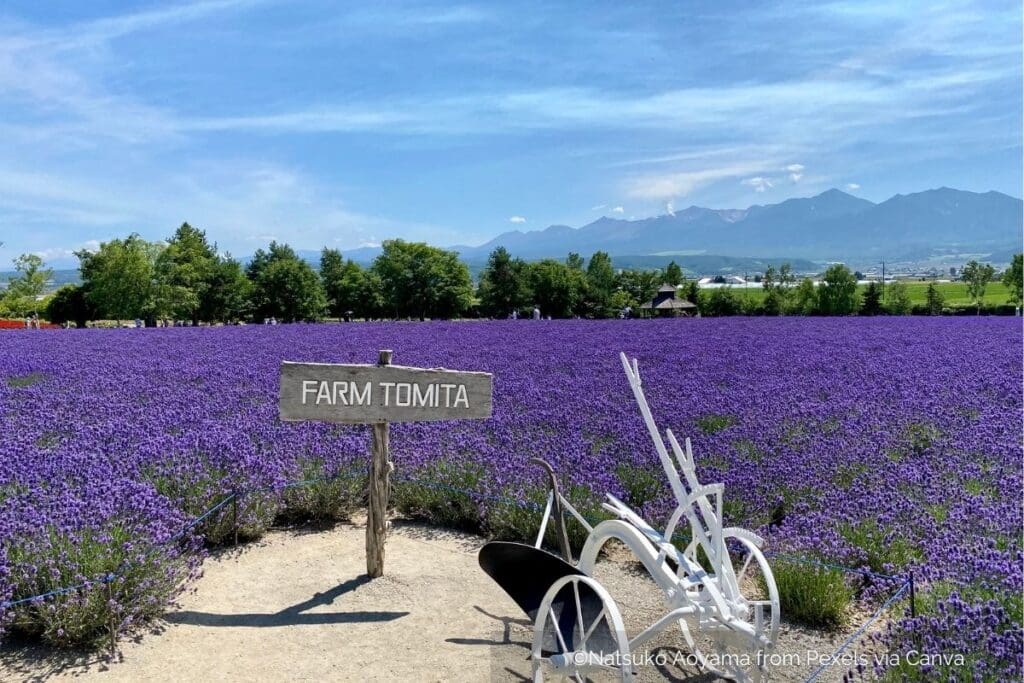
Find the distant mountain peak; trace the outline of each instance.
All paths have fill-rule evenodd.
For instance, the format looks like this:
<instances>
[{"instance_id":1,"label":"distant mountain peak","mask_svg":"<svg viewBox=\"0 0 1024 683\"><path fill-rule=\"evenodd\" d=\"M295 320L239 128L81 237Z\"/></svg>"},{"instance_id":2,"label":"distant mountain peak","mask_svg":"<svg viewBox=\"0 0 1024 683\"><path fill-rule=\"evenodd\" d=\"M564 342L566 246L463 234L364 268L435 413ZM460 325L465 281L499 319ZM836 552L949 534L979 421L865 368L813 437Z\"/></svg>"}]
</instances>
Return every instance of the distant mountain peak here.
<instances>
[{"instance_id":1,"label":"distant mountain peak","mask_svg":"<svg viewBox=\"0 0 1024 683\"><path fill-rule=\"evenodd\" d=\"M833 197L835 196L857 198L855 196L843 191L833 187L818 194L816 197Z\"/></svg>"}]
</instances>

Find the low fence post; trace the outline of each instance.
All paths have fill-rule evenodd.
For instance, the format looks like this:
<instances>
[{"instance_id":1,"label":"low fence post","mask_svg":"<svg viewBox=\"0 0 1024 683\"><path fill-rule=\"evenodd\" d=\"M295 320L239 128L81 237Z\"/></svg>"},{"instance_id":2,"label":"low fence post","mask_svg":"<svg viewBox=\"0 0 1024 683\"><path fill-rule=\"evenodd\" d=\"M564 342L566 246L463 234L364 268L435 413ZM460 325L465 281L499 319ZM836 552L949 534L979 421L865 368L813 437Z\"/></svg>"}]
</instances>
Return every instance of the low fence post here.
<instances>
[{"instance_id":1,"label":"low fence post","mask_svg":"<svg viewBox=\"0 0 1024 683\"><path fill-rule=\"evenodd\" d=\"M105 581L106 585L107 605L111 612L110 623L110 659L113 660L116 654L116 618L114 614L113 598L112 583L114 578L112 574L108 574Z\"/></svg>"},{"instance_id":2,"label":"low fence post","mask_svg":"<svg viewBox=\"0 0 1024 683\"><path fill-rule=\"evenodd\" d=\"M236 547L238 544L238 492L233 490L232 493L232 505L233 527L233 543Z\"/></svg>"},{"instance_id":3,"label":"low fence post","mask_svg":"<svg viewBox=\"0 0 1024 683\"><path fill-rule=\"evenodd\" d=\"M917 615L916 604L916 600L915 579L913 570L910 570L909 575L909 593L911 617L915 619Z\"/></svg>"}]
</instances>

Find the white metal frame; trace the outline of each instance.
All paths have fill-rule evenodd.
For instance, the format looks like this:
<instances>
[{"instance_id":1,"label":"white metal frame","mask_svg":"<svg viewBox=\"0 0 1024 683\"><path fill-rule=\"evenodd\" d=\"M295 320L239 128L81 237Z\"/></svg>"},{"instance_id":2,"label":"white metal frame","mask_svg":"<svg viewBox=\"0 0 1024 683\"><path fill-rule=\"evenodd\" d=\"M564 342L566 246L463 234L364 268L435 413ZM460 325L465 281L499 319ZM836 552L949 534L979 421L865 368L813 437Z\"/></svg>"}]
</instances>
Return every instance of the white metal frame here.
<instances>
[{"instance_id":1,"label":"white metal frame","mask_svg":"<svg viewBox=\"0 0 1024 683\"><path fill-rule=\"evenodd\" d=\"M539 549L552 517L554 495L588 533L576 567L586 576L563 577L549 588L535 622L533 651L534 681L541 681L546 673L582 680L591 671L607 669L606 659L596 659L584 650L543 658L540 646L551 623L550 605L567 583L573 583L578 606L578 583L586 583L601 599L610 624L619 641L619 669L623 681L631 681L630 653L677 622L691 652L706 670L739 681L763 681L767 675L766 653L774 647L779 627L779 597L773 574L761 549L765 542L757 534L741 528L722 526L723 484L702 485L697 479L690 440L681 446L670 429L665 432L672 454L665 445L643 393L637 362L620 353L622 364L678 505L661 533L620 500L609 494L603 507L617 517L592 526L560 493L550 491L535 545ZM592 576L601 548L612 538L623 543L635 554L664 594L669 612L629 641L625 637L621 618L613 600ZM755 563L766 588L767 599L750 600L743 595L746 572ZM683 519L689 526L691 542L682 552L671 541ZM730 539L746 553L740 572L734 570L727 543ZM701 554L711 569L701 566Z\"/></svg>"}]
</instances>

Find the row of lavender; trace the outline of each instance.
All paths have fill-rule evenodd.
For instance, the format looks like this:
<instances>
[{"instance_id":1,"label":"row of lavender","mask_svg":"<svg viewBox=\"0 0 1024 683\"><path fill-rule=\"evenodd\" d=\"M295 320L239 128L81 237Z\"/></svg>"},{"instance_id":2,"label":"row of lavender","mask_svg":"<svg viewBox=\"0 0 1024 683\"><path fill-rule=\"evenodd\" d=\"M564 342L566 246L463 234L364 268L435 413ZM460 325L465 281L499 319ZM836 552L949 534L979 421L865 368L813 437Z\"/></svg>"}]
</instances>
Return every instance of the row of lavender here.
<instances>
[{"instance_id":1,"label":"row of lavender","mask_svg":"<svg viewBox=\"0 0 1024 683\"><path fill-rule=\"evenodd\" d=\"M670 498L616 356L619 349L637 358L657 424L692 437L701 480L726 483L727 522L762 530L774 547L886 573L915 569L930 591L930 608L916 620L903 620L888 634L888 646L972 653L970 667L995 680L1021 672L1021 328L1016 320L765 319L391 324L11 333L0 336L0 601L83 582L127 564L136 568L100 590L85 590L5 611L2 620L9 630L41 633L55 644L76 642L91 615L109 610L119 629L160 612L197 567L201 539L192 534L168 544L188 519L234 490L272 489L304 476L334 473L365 464L367 428L281 423L275 418L279 361L373 362L377 348L394 348L396 364L490 371L495 374L494 417L488 421L397 425L392 432L394 458L400 476L445 482L475 491L453 522L475 517L482 528L508 533L527 523L519 508L500 508L493 497L536 501L543 484L529 458L542 455L558 469L574 497L595 500L606 491L624 498L655 520L667 515ZM256 535L282 511L280 498L251 498L242 510L244 534Z\"/></svg>"}]
</instances>

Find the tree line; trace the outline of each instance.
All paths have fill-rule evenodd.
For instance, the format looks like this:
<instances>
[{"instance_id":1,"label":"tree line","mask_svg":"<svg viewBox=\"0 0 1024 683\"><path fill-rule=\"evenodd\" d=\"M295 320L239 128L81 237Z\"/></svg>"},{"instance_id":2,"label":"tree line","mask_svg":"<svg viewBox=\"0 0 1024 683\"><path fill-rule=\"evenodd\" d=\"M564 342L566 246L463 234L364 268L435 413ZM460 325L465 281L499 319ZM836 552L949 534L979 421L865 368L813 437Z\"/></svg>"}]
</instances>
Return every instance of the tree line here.
<instances>
[{"instance_id":1,"label":"tree line","mask_svg":"<svg viewBox=\"0 0 1024 683\"><path fill-rule=\"evenodd\" d=\"M392 240L384 242L381 254L366 268L329 247L322 250L317 271L287 245L275 242L255 253L247 265L217 250L202 231L184 222L167 241L149 242L135 234L105 242L95 251L78 251L82 284L62 286L37 313L57 323L83 325L92 320L186 321L190 324L274 320L282 322L315 321L328 317L344 319L408 319L530 316L536 307L545 318L609 318L623 315L650 301L663 283L677 286L678 295L694 303L702 315L825 315L943 313L943 294L932 282L924 305L914 306L904 283L870 284L859 292L855 275L844 264L831 265L817 284L809 278L798 279L789 265L769 266L761 277L762 297L750 297L727 286L702 290L674 261L662 270L616 270L608 253L597 251L587 260L573 252L565 258L528 262L499 247L491 253L476 285L457 253L420 243ZM17 272L0 301L0 315L26 316L37 312L40 297L51 274L37 255L24 255L15 261ZM993 266L972 261L961 269L961 276L980 312L986 286L995 278ZM1017 254L1002 278L1014 303L1021 303L1021 254Z\"/></svg>"}]
</instances>

